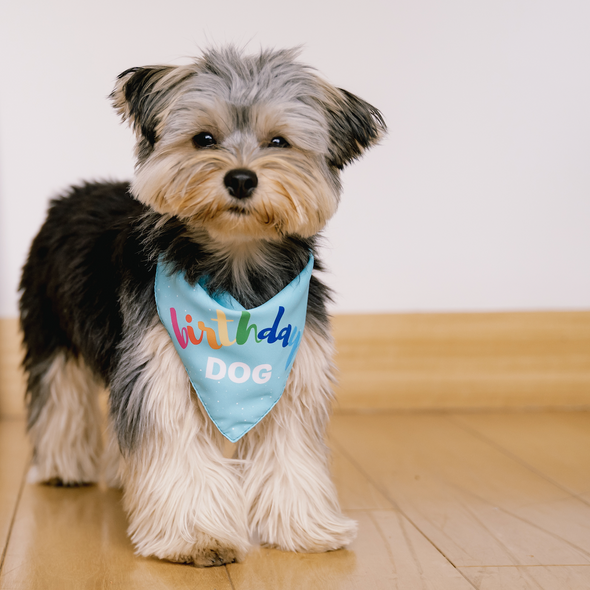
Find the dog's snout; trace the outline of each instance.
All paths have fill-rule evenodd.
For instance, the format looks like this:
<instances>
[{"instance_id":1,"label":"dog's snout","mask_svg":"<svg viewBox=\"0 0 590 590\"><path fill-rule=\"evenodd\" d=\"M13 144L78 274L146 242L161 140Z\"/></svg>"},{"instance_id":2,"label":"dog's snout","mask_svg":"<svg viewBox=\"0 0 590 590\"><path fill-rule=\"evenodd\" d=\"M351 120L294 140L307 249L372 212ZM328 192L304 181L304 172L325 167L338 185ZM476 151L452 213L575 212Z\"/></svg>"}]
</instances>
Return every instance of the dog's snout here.
<instances>
[{"instance_id":1,"label":"dog's snout","mask_svg":"<svg viewBox=\"0 0 590 590\"><path fill-rule=\"evenodd\" d=\"M242 199L251 196L257 186L258 182L257 176L253 171L246 169L232 169L224 176L224 183L229 193L235 198Z\"/></svg>"}]
</instances>

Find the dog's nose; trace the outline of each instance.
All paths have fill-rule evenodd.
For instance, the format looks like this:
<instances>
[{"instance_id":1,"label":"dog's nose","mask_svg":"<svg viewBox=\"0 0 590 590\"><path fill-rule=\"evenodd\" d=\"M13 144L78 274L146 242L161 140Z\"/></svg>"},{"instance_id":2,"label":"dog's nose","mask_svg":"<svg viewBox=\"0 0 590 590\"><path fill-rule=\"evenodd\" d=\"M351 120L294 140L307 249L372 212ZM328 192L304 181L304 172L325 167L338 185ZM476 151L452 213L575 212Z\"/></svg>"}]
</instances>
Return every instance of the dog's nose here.
<instances>
[{"instance_id":1,"label":"dog's nose","mask_svg":"<svg viewBox=\"0 0 590 590\"><path fill-rule=\"evenodd\" d=\"M257 186L258 182L257 176L253 171L246 169L235 169L229 171L224 178L224 183L230 195L238 199L242 199L251 196Z\"/></svg>"}]
</instances>

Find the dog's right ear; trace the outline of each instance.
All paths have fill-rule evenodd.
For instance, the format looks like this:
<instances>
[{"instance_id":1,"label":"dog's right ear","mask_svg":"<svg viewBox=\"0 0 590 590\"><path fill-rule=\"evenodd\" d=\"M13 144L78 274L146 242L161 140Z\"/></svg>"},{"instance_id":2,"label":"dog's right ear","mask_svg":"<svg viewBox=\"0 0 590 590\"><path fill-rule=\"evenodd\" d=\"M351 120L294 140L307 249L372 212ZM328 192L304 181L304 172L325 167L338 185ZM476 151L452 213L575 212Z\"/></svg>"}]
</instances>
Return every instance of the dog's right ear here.
<instances>
[{"instance_id":1,"label":"dog's right ear","mask_svg":"<svg viewBox=\"0 0 590 590\"><path fill-rule=\"evenodd\" d=\"M158 126L160 122L160 116L172 100L172 89L182 81L195 73L182 66L148 66L128 69L118 76L116 85L110 96L113 105L124 121L130 121L131 125L139 139L143 139L153 148L158 139Z\"/></svg>"},{"instance_id":2,"label":"dog's right ear","mask_svg":"<svg viewBox=\"0 0 590 590\"><path fill-rule=\"evenodd\" d=\"M327 116L330 135L329 156L328 160L331 165L341 170L348 164L362 155L364 151L377 143L387 133L387 127L380 111L359 97L345 90L334 87L325 82L321 82L324 92L324 106Z\"/></svg>"}]
</instances>

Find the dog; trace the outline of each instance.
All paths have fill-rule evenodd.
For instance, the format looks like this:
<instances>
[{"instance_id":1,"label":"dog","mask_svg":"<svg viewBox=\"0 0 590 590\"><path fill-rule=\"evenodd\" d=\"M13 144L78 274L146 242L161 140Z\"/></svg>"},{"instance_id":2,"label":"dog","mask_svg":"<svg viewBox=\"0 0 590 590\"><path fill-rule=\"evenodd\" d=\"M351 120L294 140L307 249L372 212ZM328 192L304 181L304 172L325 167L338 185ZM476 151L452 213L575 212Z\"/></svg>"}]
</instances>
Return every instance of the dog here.
<instances>
[{"instance_id":1,"label":"dog","mask_svg":"<svg viewBox=\"0 0 590 590\"><path fill-rule=\"evenodd\" d=\"M288 551L321 552L345 547L356 535L356 523L342 514L329 472L329 453L324 441L333 395L333 346L326 307L331 292L310 270L323 270L317 253L318 234L336 211L341 191L340 171L386 134L382 113L360 98L325 81L313 69L298 62L298 50L266 50L252 56L230 47L207 51L190 65L137 67L120 74L110 98L118 114L131 125L136 137L136 164L133 182L96 182L75 186L51 202L46 220L33 242L22 273L20 307L27 379L28 431L34 450L28 481L68 486L97 482L102 470L109 485L122 487L129 534L138 554L203 567L243 560L254 537L263 545ZM158 269L162 265L191 292L199 287L202 297L230 296L243 319L298 281L308 268L302 323L294 346L294 320L277 335L281 318L264 331L244 323L253 343L276 341L297 350L284 387L261 418L237 440L234 458L223 457L224 437L179 354L200 334L189 313L166 329L155 292ZM245 362L231 364L212 356L206 369L213 385L231 377L234 387L248 376L251 385L270 379L270 363L252 367ZM199 317L201 346L204 334L216 351L239 323L220 310L217 317ZM109 390L109 414L103 453L103 434L97 392L104 387Z\"/></svg>"}]
</instances>

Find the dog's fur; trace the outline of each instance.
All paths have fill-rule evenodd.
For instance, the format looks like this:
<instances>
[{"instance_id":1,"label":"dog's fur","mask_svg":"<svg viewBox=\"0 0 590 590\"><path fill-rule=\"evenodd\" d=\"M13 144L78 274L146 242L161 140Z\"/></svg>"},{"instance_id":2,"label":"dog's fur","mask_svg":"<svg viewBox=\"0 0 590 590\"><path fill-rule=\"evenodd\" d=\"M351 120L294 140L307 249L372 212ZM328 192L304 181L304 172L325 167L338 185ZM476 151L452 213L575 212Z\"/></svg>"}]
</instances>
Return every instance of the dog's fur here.
<instances>
[{"instance_id":1,"label":"dog's fur","mask_svg":"<svg viewBox=\"0 0 590 590\"><path fill-rule=\"evenodd\" d=\"M96 183L75 187L52 203L46 221L34 241L22 274L21 321L26 349L28 427L35 451L29 480L73 485L97 481L102 442L96 392L102 385L110 389L110 422L106 447L106 474L112 485L122 484L131 538L139 554L203 566L222 564L243 558L254 534L263 544L293 551L327 551L347 545L355 536L356 524L341 514L329 474L327 449L323 441L332 397L332 348L326 304L330 292L317 278L312 276L305 333L283 396L273 410L237 444L235 460L222 456L223 438L204 411L156 311L154 292L155 265L161 255L193 283L206 275L209 291L226 291L248 309L260 305L280 291L301 272L313 251L316 269L322 269L316 249L317 235L336 210L340 192L339 171L380 139L386 128L379 112L363 100L322 80L313 70L297 62L295 50L265 51L251 58L232 48L210 51L190 65L134 68L121 74L110 98L122 118L130 122L137 136L135 177L132 183ZM235 198L223 183L227 171L244 168L255 173L259 184L248 198ZM202 134L207 132L215 143L202 146Z\"/></svg>"}]
</instances>

